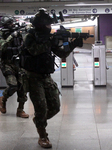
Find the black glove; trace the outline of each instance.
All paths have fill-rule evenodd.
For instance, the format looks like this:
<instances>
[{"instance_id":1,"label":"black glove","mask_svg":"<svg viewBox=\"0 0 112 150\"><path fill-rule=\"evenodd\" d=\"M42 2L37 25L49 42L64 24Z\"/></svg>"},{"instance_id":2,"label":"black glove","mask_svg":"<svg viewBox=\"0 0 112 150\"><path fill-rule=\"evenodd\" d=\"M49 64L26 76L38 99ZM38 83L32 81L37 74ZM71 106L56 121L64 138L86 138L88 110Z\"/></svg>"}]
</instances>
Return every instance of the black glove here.
<instances>
[{"instance_id":1,"label":"black glove","mask_svg":"<svg viewBox=\"0 0 112 150\"><path fill-rule=\"evenodd\" d=\"M70 49L73 49L77 47L82 47L83 45L83 39L79 37L80 38L78 38L73 41L69 43Z\"/></svg>"},{"instance_id":2,"label":"black glove","mask_svg":"<svg viewBox=\"0 0 112 150\"><path fill-rule=\"evenodd\" d=\"M74 44L78 47L82 47L83 45L83 39L81 38L76 39L74 40Z\"/></svg>"},{"instance_id":3,"label":"black glove","mask_svg":"<svg viewBox=\"0 0 112 150\"><path fill-rule=\"evenodd\" d=\"M16 31L15 31L10 35L14 38L14 37L18 37L20 34L20 32Z\"/></svg>"},{"instance_id":4,"label":"black glove","mask_svg":"<svg viewBox=\"0 0 112 150\"><path fill-rule=\"evenodd\" d=\"M58 39L53 37L51 40L51 44L54 48L55 47L59 45L59 40Z\"/></svg>"}]
</instances>

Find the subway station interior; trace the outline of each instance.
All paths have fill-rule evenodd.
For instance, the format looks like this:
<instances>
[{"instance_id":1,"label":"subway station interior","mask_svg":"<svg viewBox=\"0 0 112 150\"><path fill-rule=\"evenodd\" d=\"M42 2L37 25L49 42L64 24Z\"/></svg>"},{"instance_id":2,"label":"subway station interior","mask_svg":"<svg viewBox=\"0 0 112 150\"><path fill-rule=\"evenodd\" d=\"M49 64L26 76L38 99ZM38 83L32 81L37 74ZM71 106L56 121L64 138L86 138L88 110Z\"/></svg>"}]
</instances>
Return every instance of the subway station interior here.
<instances>
[{"instance_id":1,"label":"subway station interior","mask_svg":"<svg viewBox=\"0 0 112 150\"><path fill-rule=\"evenodd\" d=\"M55 58L56 65L55 66L55 72L51 75L54 80L57 84L61 94L60 97L60 101L61 105L60 112L48 121L47 131L49 135L49 138L52 144L52 148L47 148L54 150L112 150L112 0L42 0L0 0L0 16L8 15L12 15L17 19L20 24L26 23L28 28L30 27L30 19L37 12L39 8L46 8L51 16L55 12L58 16L60 11L62 12L64 19L62 23L59 19L59 22L52 25L52 33L55 33L59 29L61 25L65 28L70 32L87 33L93 36L83 39L83 47L76 47L73 51L67 58L63 60L58 57ZM44 149L38 143L38 137L37 131L34 124L32 120L34 116L34 109L28 93L27 92L28 100L26 101L24 111L29 114L29 118L21 118L16 116L17 104L18 106L16 93L8 99L7 104L7 113L5 114L0 113L0 150L40 150ZM0 69L0 98L2 95L2 93L7 85L5 79Z\"/></svg>"}]
</instances>

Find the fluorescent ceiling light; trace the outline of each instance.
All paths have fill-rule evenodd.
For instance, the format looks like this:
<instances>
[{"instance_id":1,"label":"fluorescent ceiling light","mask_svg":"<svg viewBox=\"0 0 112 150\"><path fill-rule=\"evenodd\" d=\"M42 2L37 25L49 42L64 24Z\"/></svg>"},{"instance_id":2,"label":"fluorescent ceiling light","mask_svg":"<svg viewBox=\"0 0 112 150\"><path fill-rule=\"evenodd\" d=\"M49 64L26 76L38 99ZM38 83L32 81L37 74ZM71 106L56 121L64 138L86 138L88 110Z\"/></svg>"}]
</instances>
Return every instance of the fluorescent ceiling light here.
<instances>
[{"instance_id":1,"label":"fluorescent ceiling light","mask_svg":"<svg viewBox=\"0 0 112 150\"><path fill-rule=\"evenodd\" d=\"M52 25L52 29L56 29L56 30L60 28L60 25L63 25L65 28L72 28L73 26L73 28L77 27L88 26L97 26L97 19L93 21L89 20L84 22L80 21L82 22L67 23L66 24L62 23L59 25L60 24L54 24Z\"/></svg>"},{"instance_id":2,"label":"fluorescent ceiling light","mask_svg":"<svg viewBox=\"0 0 112 150\"><path fill-rule=\"evenodd\" d=\"M99 6L108 5L112 5L112 3L101 3L95 4L91 3L91 4L82 3L79 3L75 4L65 4L65 6L97 6L101 5Z\"/></svg>"}]
</instances>

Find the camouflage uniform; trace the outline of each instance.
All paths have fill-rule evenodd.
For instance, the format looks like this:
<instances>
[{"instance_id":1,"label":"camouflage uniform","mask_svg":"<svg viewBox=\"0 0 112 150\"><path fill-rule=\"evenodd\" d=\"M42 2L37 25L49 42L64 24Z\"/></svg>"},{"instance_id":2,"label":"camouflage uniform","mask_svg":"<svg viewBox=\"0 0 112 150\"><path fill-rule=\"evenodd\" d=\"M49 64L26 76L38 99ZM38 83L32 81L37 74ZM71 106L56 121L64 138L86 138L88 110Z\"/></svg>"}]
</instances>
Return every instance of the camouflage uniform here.
<instances>
[{"instance_id":1,"label":"camouflage uniform","mask_svg":"<svg viewBox=\"0 0 112 150\"><path fill-rule=\"evenodd\" d=\"M25 91L24 93L22 83L22 79L21 75L25 73L25 71L19 68L13 64L9 63L11 64L7 64L3 63L2 66L2 72L6 80L6 82L8 86L4 91L3 94L3 96L7 98L7 99L11 96L17 91L17 97L18 95L17 100L17 102L25 102L27 101L27 97Z\"/></svg>"},{"instance_id":2,"label":"camouflage uniform","mask_svg":"<svg viewBox=\"0 0 112 150\"><path fill-rule=\"evenodd\" d=\"M33 103L35 111L35 116L34 121L35 119L35 124L37 128L42 127L46 127L47 125L47 119L50 119L60 111L60 106L59 91L56 83L52 79L50 74L40 74L36 72L32 72L28 71L27 76L28 81L27 86L28 88L29 86L29 92L31 100ZM29 32L25 37L24 42L25 46L26 46L29 53L34 56L34 57L43 53L50 48L53 53L62 58L63 57L67 57L73 49L67 52L64 51L64 49L57 47L59 48L55 48L51 47L51 43L50 40L46 42L41 44L37 44L33 37Z\"/></svg>"},{"instance_id":3,"label":"camouflage uniform","mask_svg":"<svg viewBox=\"0 0 112 150\"><path fill-rule=\"evenodd\" d=\"M1 58L2 64L2 65L1 69L4 76L6 80L6 82L8 86L4 91L3 94L4 97L9 98L11 96L17 91L18 98L17 101L20 102L26 102L27 100L27 98L26 93L24 93L22 85L22 78L21 76L24 72L25 71L14 64L13 60L9 59L5 58L7 59ZM5 40L3 40L1 45L2 53L2 54L7 51L7 47L10 46L13 39L13 38L14 37L10 36Z\"/></svg>"},{"instance_id":4,"label":"camouflage uniform","mask_svg":"<svg viewBox=\"0 0 112 150\"><path fill-rule=\"evenodd\" d=\"M39 137L38 143L41 147L46 148L51 148L52 146L48 137L48 133L46 132L47 120L51 118L55 115L60 111L60 106L59 91L56 83L52 79L50 74L54 72L54 63L55 55L56 55L61 58L64 58L68 56L77 45L76 42L65 42L64 47L65 48L59 46L58 47L59 43L58 39L54 38L50 38L51 26L51 25L54 21L54 19L50 17L50 16L46 9L42 8L35 14L35 15L32 21L33 28L30 29L24 40L24 44L26 48L26 52L24 52L24 58L21 64L25 70L26 69L28 72L26 77L26 81L24 78L24 82L27 81L27 85L25 83L25 88L28 84L29 90L27 89L30 95L31 100L34 106L35 114L35 118L34 116L33 120L36 126Z\"/></svg>"},{"instance_id":5,"label":"camouflage uniform","mask_svg":"<svg viewBox=\"0 0 112 150\"><path fill-rule=\"evenodd\" d=\"M19 51L19 47L23 44L23 39L21 34L20 33L16 33L19 35L16 37L12 37L14 36L10 35L5 39L2 38L0 41L1 49L1 69L4 76L6 80L8 87L4 90L3 95L0 99L0 110L2 113L6 113L6 103L7 99L11 96L16 92L17 92L17 100L19 103L17 110L16 116L19 117L23 118L27 118L30 116L23 111L24 107L24 104L27 100L27 96L24 90L23 89L22 80L22 76L25 72L25 70L20 68L18 60L12 57L15 55L18 55Z\"/></svg>"}]
</instances>

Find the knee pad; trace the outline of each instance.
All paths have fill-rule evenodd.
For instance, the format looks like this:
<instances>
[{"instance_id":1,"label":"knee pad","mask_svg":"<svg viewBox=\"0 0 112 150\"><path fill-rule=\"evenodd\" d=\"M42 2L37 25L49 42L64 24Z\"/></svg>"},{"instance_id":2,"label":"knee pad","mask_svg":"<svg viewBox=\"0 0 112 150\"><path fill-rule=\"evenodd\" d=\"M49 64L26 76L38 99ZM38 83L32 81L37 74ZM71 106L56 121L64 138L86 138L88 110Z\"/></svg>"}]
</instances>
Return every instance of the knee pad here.
<instances>
[{"instance_id":1,"label":"knee pad","mask_svg":"<svg viewBox=\"0 0 112 150\"><path fill-rule=\"evenodd\" d=\"M16 92L18 88L17 85L10 85L8 91L8 95L11 96Z\"/></svg>"}]
</instances>

